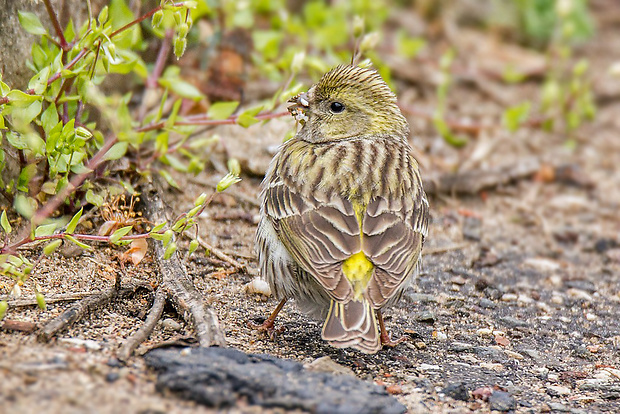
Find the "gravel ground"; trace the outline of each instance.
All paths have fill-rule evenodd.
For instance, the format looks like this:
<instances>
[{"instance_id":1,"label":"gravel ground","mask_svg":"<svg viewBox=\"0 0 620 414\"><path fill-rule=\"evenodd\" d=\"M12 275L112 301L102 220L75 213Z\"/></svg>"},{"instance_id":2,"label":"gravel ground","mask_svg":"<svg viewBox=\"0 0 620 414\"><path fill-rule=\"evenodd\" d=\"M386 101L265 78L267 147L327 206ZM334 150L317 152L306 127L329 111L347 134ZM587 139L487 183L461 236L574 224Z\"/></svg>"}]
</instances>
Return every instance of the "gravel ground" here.
<instances>
[{"instance_id":1,"label":"gravel ground","mask_svg":"<svg viewBox=\"0 0 620 414\"><path fill-rule=\"evenodd\" d=\"M411 412L444 413L510 411L521 413L556 412L589 413L620 412L620 186L620 113L617 81L606 76L608 66L620 53L620 46L601 39L617 38L620 28L601 29L598 38L582 51L600 75L595 86L601 104L596 121L580 130L574 150L566 144L566 136L527 129L512 136L502 131L481 134L463 150L452 149L436 136L427 121L411 119L423 174L432 175L459 165L464 169L483 169L513 164L534 154L543 166L540 174L472 196L439 195L432 198L432 219L422 274L400 303L386 313L386 323L394 336L406 335L409 341L371 356L331 348L320 339L321 321L310 320L291 304L287 304L277 321L285 330L273 340L247 327L247 320L259 322L276 306L275 299L246 292L253 276L230 272L224 263L199 251L188 260L188 269L205 300L218 314L229 346L251 354L267 354L297 361L310 367L329 356L326 371L350 371L360 379L381 385ZM191 413L214 412L210 408L156 389L157 373L138 355L123 366L114 356L119 346L143 321L153 298L149 290L139 290L132 297L117 301L87 317L49 344L38 343L33 333L0 329L0 407L12 413ZM137 266L119 267L116 249L102 248L80 254L68 251L43 260L32 278L47 296L75 292L95 292L113 285L116 273L154 283L157 270L149 256ZM239 197L224 194L216 198L200 219L200 233L209 243L227 252L252 269L257 265L252 250L258 208ZM245 129L221 128L216 132L228 142L226 151L240 159L245 169L259 174L268 160L273 147L292 124L291 120L279 120ZM164 343L192 344L192 331L172 309L167 307L152 336L138 350L139 355ZM500 107L474 88L463 85L450 94L457 114L500 114ZM212 170L193 179L177 176L185 191L166 194L174 212L186 211L219 175ZM40 326L66 309L71 302L52 303L44 313L31 306L13 308L6 318ZM256 199L260 178L247 177L231 190L248 198ZM284 408L255 406L242 399L229 412L283 412ZM421 100L411 87L400 95L405 102ZM544 173L548 165L557 167L551 180ZM524 84L523 95L528 96L536 86ZM33 283L24 285L24 298L32 293Z\"/></svg>"}]
</instances>

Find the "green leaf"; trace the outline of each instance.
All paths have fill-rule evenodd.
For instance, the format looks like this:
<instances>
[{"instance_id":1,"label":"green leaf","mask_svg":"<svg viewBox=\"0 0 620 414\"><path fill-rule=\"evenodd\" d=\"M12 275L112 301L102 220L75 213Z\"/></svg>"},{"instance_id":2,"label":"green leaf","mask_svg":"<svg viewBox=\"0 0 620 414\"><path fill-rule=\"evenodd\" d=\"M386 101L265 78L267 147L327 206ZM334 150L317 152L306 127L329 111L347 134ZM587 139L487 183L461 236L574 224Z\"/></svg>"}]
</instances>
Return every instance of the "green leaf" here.
<instances>
[{"instance_id":1,"label":"green leaf","mask_svg":"<svg viewBox=\"0 0 620 414\"><path fill-rule=\"evenodd\" d=\"M159 172L162 177L166 180L168 184L175 188L180 189L180 188L179 184L175 181L171 174L166 170L160 168Z\"/></svg>"},{"instance_id":2,"label":"green leaf","mask_svg":"<svg viewBox=\"0 0 620 414\"><path fill-rule=\"evenodd\" d=\"M167 154L163 156L162 155L161 160L165 163L166 163L176 170L182 172L187 172L188 168L187 165L177 158L171 155Z\"/></svg>"},{"instance_id":3,"label":"green leaf","mask_svg":"<svg viewBox=\"0 0 620 414\"><path fill-rule=\"evenodd\" d=\"M87 250L91 250L92 248L88 245L81 242L74 237L70 235L66 234L64 238L70 241L80 247Z\"/></svg>"},{"instance_id":4,"label":"green leaf","mask_svg":"<svg viewBox=\"0 0 620 414\"><path fill-rule=\"evenodd\" d=\"M19 108L24 108L30 106L34 102L42 99L41 96L27 94L22 91L18 90L13 90L7 94L7 96L12 106Z\"/></svg>"},{"instance_id":5,"label":"green leaf","mask_svg":"<svg viewBox=\"0 0 620 414\"><path fill-rule=\"evenodd\" d=\"M128 142L118 142L112 146L104 156L104 160L114 160L119 159L125 155L127 151L128 146Z\"/></svg>"},{"instance_id":6,"label":"green leaf","mask_svg":"<svg viewBox=\"0 0 620 414\"><path fill-rule=\"evenodd\" d=\"M187 82L180 79L172 78L162 78L157 82L163 87L169 89L176 94L184 98L191 99L197 101L203 98L203 94L193 85Z\"/></svg>"},{"instance_id":7,"label":"green leaf","mask_svg":"<svg viewBox=\"0 0 620 414\"><path fill-rule=\"evenodd\" d=\"M117 243L120 239L128 234L133 228L133 226L125 226L115 231L110 237L110 242L113 243Z\"/></svg>"},{"instance_id":8,"label":"green leaf","mask_svg":"<svg viewBox=\"0 0 620 414\"><path fill-rule=\"evenodd\" d=\"M104 200L103 196L100 195L93 192L92 189L89 189L86 194L85 197L86 201L95 206L100 207L104 204Z\"/></svg>"},{"instance_id":9,"label":"green leaf","mask_svg":"<svg viewBox=\"0 0 620 414\"><path fill-rule=\"evenodd\" d=\"M62 241L61 239L57 239L52 241L45 246L43 250L43 253L48 256L50 255L61 245Z\"/></svg>"},{"instance_id":10,"label":"green leaf","mask_svg":"<svg viewBox=\"0 0 620 414\"><path fill-rule=\"evenodd\" d=\"M35 237L43 237L52 235L57 228L58 227L58 223L54 222L49 224L38 226L35 230Z\"/></svg>"},{"instance_id":11,"label":"green leaf","mask_svg":"<svg viewBox=\"0 0 620 414\"><path fill-rule=\"evenodd\" d=\"M39 308L44 311L46 310L46 303L45 298L43 294L39 292L38 292L34 294Z\"/></svg>"},{"instance_id":12,"label":"green leaf","mask_svg":"<svg viewBox=\"0 0 620 414\"><path fill-rule=\"evenodd\" d=\"M189 248L189 252L188 254L190 255L196 251L196 250L199 246L199 244L197 240L192 240L190 243Z\"/></svg>"},{"instance_id":13,"label":"green leaf","mask_svg":"<svg viewBox=\"0 0 620 414\"><path fill-rule=\"evenodd\" d=\"M255 108L251 108L245 111L240 114L236 121L242 127L246 128L256 123L261 122L255 118L258 113L263 109L263 105Z\"/></svg>"},{"instance_id":14,"label":"green leaf","mask_svg":"<svg viewBox=\"0 0 620 414\"><path fill-rule=\"evenodd\" d=\"M162 241L165 246L169 245L171 242L173 238L174 232L170 229L165 232L164 232Z\"/></svg>"},{"instance_id":15,"label":"green leaf","mask_svg":"<svg viewBox=\"0 0 620 414\"><path fill-rule=\"evenodd\" d=\"M0 224L2 228L6 234L10 234L12 230L12 228L9 222L6 214L6 210L3 210L3 211L0 217Z\"/></svg>"},{"instance_id":16,"label":"green leaf","mask_svg":"<svg viewBox=\"0 0 620 414\"><path fill-rule=\"evenodd\" d=\"M7 301L3 301L0 301L0 322L4 318L8 309L8 305Z\"/></svg>"},{"instance_id":17,"label":"green leaf","mask_svg":"<svg viewBox=\"0 0 620 414\"><path fill-rule=\"evenodd\" d=\"M164 260L166 260L170 259L177 249L177 246L175 242L171 242L167 247L163 256Z\"/></svg>"},{"instance_id":18,"label":"green leaf","mask_svg":"<svg viewBox=\"0 0 620 414\"><path fill-rule=\"evenodd\" d=\"M36 206L36 201L20 193L15 197L14 206L15 209L19 214L28 219L30 219L34 214Z\"/></svg>"},{"instance_id":19,"label":"green leaf","mask_svg":"<svg viewBox=\"0 0 620 414\"><path fill-rule=\"evenodd\" d=\"M503 115L503 123L509 131L514 132L528 119L530 107L530 102L525 102L507 109Z\"/></svg>"},{"instance_id":20,"label":"green leaf","mask_svg":"<svg viewBox=\"0 0 620 414\"><path fill-rule=\"evenodd\" d=\"M68 234L73 234L78 224L83 212L83 208L81 208L72 218L70 222L68 224L65 233Z\"/></svg>"},{"instance_id":21,"label":"green leaf","mask_svg":"<svg viewBox=\"0 0 620 414\"><path fill-rule=\"evenodd\" d=\"M29 12L25 12L19 11L18 16L19 21L22 27L28 32L35 35L43 35L47 33L46 29L44 27L38 17L33 13Z\"/></svg>"},{"instance_id":22,"label":"green leaf","mask_svg":"<svg viewBox=\"0 0 620 414\"><path fill-rule=\"evenodd\" d=\"M56 105L52 103L48 107L43 113L41 117L41 122L42 126L48 133L59 123L59 119L56 107Z\"/></svg>"},{"instance_id":23,"label":"green leaf","mask_svg":"<svg viewBox=\"0 0 620 414\"><path fill-rule=\"evenodd\" d=\"M155 226L151 231L151 233L156 233L160 231L166 226L167 222L163 222Z\"/></svg>"},{"instance_id":24,"label":"green leaf","mask_svg":"<svg viewBox=\"0 0 620 414\"><path fill-rule=\"evenodd\" d=\"M239 105L239 103L235 101L230 102L217 102L211 105L207 113L207 118L215 120L221 120L229 118L232 115Z\"/></svg>"}]
</instances>

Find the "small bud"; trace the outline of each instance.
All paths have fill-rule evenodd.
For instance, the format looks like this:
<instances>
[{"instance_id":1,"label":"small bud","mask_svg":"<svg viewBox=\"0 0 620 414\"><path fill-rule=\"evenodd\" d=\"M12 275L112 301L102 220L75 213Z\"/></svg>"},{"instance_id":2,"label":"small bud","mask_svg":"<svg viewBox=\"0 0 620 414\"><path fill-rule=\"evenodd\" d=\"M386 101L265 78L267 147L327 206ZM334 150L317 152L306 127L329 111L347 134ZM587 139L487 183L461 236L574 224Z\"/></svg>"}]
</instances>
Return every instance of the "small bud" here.
<instances>
[{"instance_id":1,"label":"small bud","mask_svg":"<svg viewBox=\"0 0 620 414\"><path fill-rule=\"evenodd\" d=\"M573 0L558 0L556 4L556 10L557 14L561 17L565 17L569 15L573 10Z\"/></svg>"},{"instance_id":2,"label":"small bud","mask_svg":"<svg viewBox=\"0 0 620 414\"><path fill-rule=\"evenodd\" d=\"M291 62L291 72L295 74L299 73L301 70L303 66L305 58L305 52L302 51L295 54Z\"/></svg>"},{"instance_id":3,"label":"small bud","mask_svg":"<svg viewBox=\"0 0 620 414\"><path fill-rule=\"evenodd\" d=\"M109 43L107 46L109 52L113 59L114 58L115 60L116 56L116 45L113 43Z\"/></svg>"},{"instance_id":4,"label":"small bud","mask_svg":"<svg viewBox=\"0 0 620 414\"><path fill-rule=\"evenodd\" d=\"M109 13L108 12L108 6L105 6L101 11L99 14L98 19L99 24L102 25L107 21Z\"/></svg>"},{"instance_id":5,"label":"small bud","mask_svg":"<svg viewBox=\"0 0 620 414\"><path fill-rule=\"evenodd\" d=\"M372 32L363 36L363 37L360 43L360 47L359 48L361 53L364 53L375 48L379 42L380 38L380 36L378 32Z\"/></svg>"},{"instance_id":6,"label":"small bud","mask_svg":"<svg viewBox=\"0 0 620 414\"><path fill-rule=\"evenodd\" d=\"M230 173L229 173L221 179L216 188L217 192L222 192L232 185L242 180L239 177L234 175Z\"/></svg>"},{"instance_id":7,"label":"small bud","mask_svg":"<svg viewBox=\"0 0 620 414\"><path fill-rule=\"evenodd\" d=\"M187 35L189 31L189 26L187 23L183 22L178 27L178 34L179 38L186 38Z\"/></svg>"},{"instance_id":8,"label":"small bud","mask_svg":"<svg viewBox=\"0 0 620 414\"><path fill-rule=\"evenodd\" d=\"M360 37L364 32L365 28L365 23L364 18L358 15L356 15L355 17L354 15L353 26L353 36L356 38Z\"/></svg>"},{"instance_id":9,"label":"small bud","mask_svg":"<svg viewBox=\"0 0 620 414\"><path fill-rule=\"evenodd\" d=\"M183 55L187 45L187 40L184 38L176 38L174 44L174 51L175 55L178 59Z\"/></svg>"},{"instance_id":10,"label":"small bud","mask_svg":"<svg viewBox=\"0 0 620 414\"><path fill-rule=\"evenodd\" d=\"M193 240L190 242L189 249L189 255L193 254L199 246L199 244L197 240Z\"/></svg>"},{"instance_id":11,"label":"small bud","mask_svg":"<svg viewBox=\"0 0 620 414\"><path fill-rule=\"evenodd\" d=\"M241 172L241 169L239 161L235 158L230 158L227 163L227 166L231 174L236 175L234 176L239 176Z\"/></svg>"},{"instance_id":12,"label":"small bud","mask_svg":"<svg viewBox=\"0 0 620 414\"><path fill-rule=\"evenodd\" d=\"M180 11L176 11L173 15L176 25L179 25L183 20L183 16L182 16Z\"/></svg>"},{"instance_id":13,"label":"small bud","mask_svg":"<svg viewBox=\"0 0 620 414\"><path fill-rule=\"evenodd\" d=\"M574 66L573 71L573 73L575 77L580 77L584 75L588 69L589 65L588 61L584 59L582 59L578 61L578 63Z\"/></svg>"},{"instance_id":14,"label":"small bud","mask_svg":"<svg viewBox=\"0 0 620 414\"><path fill-rule=\"evenodd\" d=\"M152 18L152 26L155 28L159 28L163 20L164 15L162 10L158 10L160 11L155 12Z\"/></svg>"},{"instance_id":15,"label":"small bud","mask_svg":"<svg viewBox=\"0 0 620 414\"><path fill-rule=\"evenodd\" d=\"M83 140L87 140L91 138L93 136L91 132L86 128L81 126L79 126L75 129L75 133L77 137L83 139Z\"/></svg>"},{"instance_id":16,"label":"small bud","mask_svg":"<svg viewBox=\"0 0 620 414\"><path fill-rule=\"evenodd\" d=\"M207 198L207 194L206 193L202 193L195 201L195 206L201 206L205 202Z\"/></svg>"}]
</instances>

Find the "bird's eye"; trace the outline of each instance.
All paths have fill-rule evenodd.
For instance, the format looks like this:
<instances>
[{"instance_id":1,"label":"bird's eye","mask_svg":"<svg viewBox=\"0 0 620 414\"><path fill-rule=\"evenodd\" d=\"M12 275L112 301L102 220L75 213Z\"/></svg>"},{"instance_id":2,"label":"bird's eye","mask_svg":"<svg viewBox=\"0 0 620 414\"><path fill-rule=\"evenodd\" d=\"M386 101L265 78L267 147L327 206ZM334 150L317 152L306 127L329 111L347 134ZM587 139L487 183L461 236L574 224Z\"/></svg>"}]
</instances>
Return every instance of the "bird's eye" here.
<instances>
[{"instance_id":1,"label":"bird's eye","mask_svg":"<svg viewBox=\"0 0 620 414\"><path fill-rule=\"evenodd\" d=\"M340 113L344 111L345 107L342 103L336 101L331 103L330 108L331 112L336 113Z\"/></svg>"}]
</instances>

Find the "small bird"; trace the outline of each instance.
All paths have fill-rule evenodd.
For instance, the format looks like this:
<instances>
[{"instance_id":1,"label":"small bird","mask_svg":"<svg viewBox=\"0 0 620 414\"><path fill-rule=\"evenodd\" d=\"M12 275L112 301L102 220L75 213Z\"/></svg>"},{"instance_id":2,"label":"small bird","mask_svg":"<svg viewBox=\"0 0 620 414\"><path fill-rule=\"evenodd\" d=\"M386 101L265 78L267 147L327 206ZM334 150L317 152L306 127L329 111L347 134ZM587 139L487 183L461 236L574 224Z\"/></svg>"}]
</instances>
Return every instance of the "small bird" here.
<instances>
[{"instance_id":1,"label":"small bird","mask_svg":"<svg viewBox=\"0 0 620 414\"><path fill-rule=\"evenodd\" d=\"M273 331L275 318L288 299L293 298L303 312L325 319L321 337L336 348L350 347L369 354L377 353L383 345L394 346L402 340L392 341L384 326L381 309L398 301L418 270L423 244L428 231L429 207L415 159L408 141L409 127L396 102L396 97L378 73L371 69L341 64L332 69L307 91L289 100L289 111L302 126L295 137L283 144L272 161L262 184L261 216L256 236L260 270L280 304L261 327Z\"/></svg>"}]
</instances>

